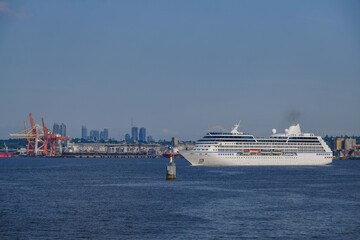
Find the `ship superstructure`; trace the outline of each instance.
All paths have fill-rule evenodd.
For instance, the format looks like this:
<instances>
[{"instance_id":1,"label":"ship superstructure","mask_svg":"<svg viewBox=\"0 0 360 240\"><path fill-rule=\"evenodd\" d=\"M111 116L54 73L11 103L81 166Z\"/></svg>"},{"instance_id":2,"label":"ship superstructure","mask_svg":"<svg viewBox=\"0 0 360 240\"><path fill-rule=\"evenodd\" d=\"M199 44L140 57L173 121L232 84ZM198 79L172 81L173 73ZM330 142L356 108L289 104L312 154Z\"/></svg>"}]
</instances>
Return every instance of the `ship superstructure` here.
<instances>
[{"instance_id":1,"label":"ship superstructure","mask_svg":"<svg viewBox=\"0 0 360 240\"><path fill-rule=\"evenodd\" d=\"M193 150L189 151L179 151L192 165L217 166L248 166L297 165L325 165L331 163L333 157L332 152L322 138L311 133L302 133L299 124L294 124L282 134L277 134L274 128L272 132L273 134L269 137L256 137L250 134L246 134L238 131L239 124L235 124L231 132L208 132L202 139L198 140Z\"/></svg>"}]
</instances>

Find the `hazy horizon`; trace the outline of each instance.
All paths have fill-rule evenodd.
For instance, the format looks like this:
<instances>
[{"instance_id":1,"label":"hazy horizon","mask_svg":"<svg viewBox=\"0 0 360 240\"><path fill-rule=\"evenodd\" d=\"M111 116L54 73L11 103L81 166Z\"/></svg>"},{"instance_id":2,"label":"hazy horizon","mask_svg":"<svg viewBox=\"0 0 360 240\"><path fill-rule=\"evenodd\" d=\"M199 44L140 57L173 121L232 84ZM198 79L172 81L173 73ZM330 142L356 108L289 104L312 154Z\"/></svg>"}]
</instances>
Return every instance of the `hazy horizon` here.
<instances>
[{"instance_id":1,"label":"hazy horizon","mask_svg":"<svg viewBox=\"0 0 360 240\"><path fill-rule=\"evenodd\" d=\"M181 140L196 140L213 127L221 127L229 130L241 119L241 131L260 136L269 136L273 128L282 133L292 122L298 122L304 132L313 132L319 135L360 135L360 112L357 107L360 84L360 2L356 1L141 1L48 1L28 0L6 1L0 0L0 101L2 113L0 119L0 139L7 139L10 133L22 132L24 120L29 125L29 113L33 114L36 123L40 123L43 116L48 128L52 129L54 122L66 124L69 137L80 137L82 124L89 130L109 128L110 138L121 139L130 131L132 120L134 126L144 127L155 140L176 136Z\"/></svg>"}]
</instances>

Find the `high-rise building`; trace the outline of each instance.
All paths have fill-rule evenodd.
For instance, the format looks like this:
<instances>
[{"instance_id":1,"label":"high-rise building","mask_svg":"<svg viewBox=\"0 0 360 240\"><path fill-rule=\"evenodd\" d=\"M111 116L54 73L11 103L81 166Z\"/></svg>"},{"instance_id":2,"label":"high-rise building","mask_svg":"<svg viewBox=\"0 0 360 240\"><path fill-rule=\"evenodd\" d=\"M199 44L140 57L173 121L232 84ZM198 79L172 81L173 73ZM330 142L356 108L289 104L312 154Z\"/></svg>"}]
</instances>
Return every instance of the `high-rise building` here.
<instances>
[{"instance_id":1,"label":"high-rise building","mask_svg":"<svg viewBox=\"0 0 360 240\"><path fill-rule=\"evenodd\" d=\"M352 150L354 146L355 144L356 146L356 139L352 138L346 138L345 140L344 149L347 150Z\"/></svg>"},{"instance_id":2,"label":"high-rise building","mask_svg":"<svg viewBox=\"0 0 360 240\"><path fill-rule=\"evenodd\" d=\"M63 136L67 136L66 133L66 126L63 122L60 127L60 134Z\"/></svg>"},{"instance_id":3,"label":"high-rise building","mask_svg":"<svg viewBox=\"0 0 360 240\"><path fill-rule=\"evenodd\" d=\"M130 134L125 134L125 140L126 142L130 142L131 140Z\"/></svg>"},{"instance_id":4,"label":"high-rise building","mask_svg":"<svg viewBox=\"0 0 360 240\"><path fill-rule=\"evenodd\" d=\"M53 128L53 132L58 133L56 134L61 134L60 127L61 126L57 123L54 123Z\"/></svg>"},{"instance_id":5,"label":"high-rise building","mask_svg":"<svg viewBox=\"0 0 360 240\"><path fill-rule=\"evenodd\" d=\"M90 139L96 141L98 141L100 139L100 135L98 130L91 130L90 133Z\"/></svg>"},{"instance_id":6,"label":"high-rise building","mask_svg":"<svg viewBox=\"0 0 360 240\"><path fill-rule=\"evenodd\" d=\"M147 142L150 143L150 142L154 142L153 138L151 137L153 136L148 136L147 138Z\"/></svg>"},{"instance_id":7,"label":"high-rise building","mask_svg":"<svg viewBox=\"0 0 360 240\"><path fill-rule=\"evenodd\" d=\"M89 138L90 140L94 140L94 130L90 130L89 134Z\"/></svg>"},{"instance_id":8,"label":"high-rise building","mask_svg":"<svg viewBox=\"0 0 360 240\"><path fill-rule=\"evenodd\" d=\"M104 129L104 130L100 132L100 139L103 140L107 141L108 139L108 129Z\"/></svg>"},{"instance_id":9,"label":"high-rise building","mask_svg":"<svg viewBox=\"0 0 360 240\"><path fill-rule=\"evenodd\" d=\"M330 147L332 151L336 151L337 149L336 150L337 146L337 139L333 137L332 139L331 137L330 146Z\"/></svg>"},{"instance_id":10,"label":"high-rise building","mask_svg":"<svg viewBox=\"0 0 360 240\"><path fill-rule=\"evenodd\" d=\"M131 131L132 135L132 140L131 138L132 142L134 142L139 140L138 137L138 127L132 127L132 133Z\"/></svg>"},{"instance_id":11,"label":"high-rise building","mask_svg":"<svg viewBox=\"0 0 360 240\"><path fill-rule=\"evenodd\" d=\"M94 130L94 138L97 142L100 138L100 135L98 130Z\"/></svg>"},{"instance_id":12,"label":"high-rise building","mask_svg":"<svg viewBox=\"0 0 360 240\"><path fill-rule=\"evenodd\" d=\"M139 129L139 141L142 142L146 142L146 128L143 127Z\"/></svg>"},{"instance_id":13,"label":"high-rise building","mask_svg":"<svg viewBox=\"0 0 360 240\"><path fill-rule=\"evenodd\" d=\"M179 145L179 141L177 137L172 137L172 146L173 146L175 147Z\"/></svg>"},{"instance_id":14,"label":"high-rise building","mask_svg":"<svg viewBox=\"0 0 360 240\"><path fill-rule=\"evenodd\" d=\"M336 150L341 150L345 148L343 146L344 138L337 138L336 143Z\"/></svg>"},{"instance_id":15,"label":"high-rise building","mask_svg":"<svg viewBox=\"0 0 360 240\"><path fill-rule=\"evenodd\" d=\"M84 126L82 126L82 139L87 139L87 128Z\"/></svg>"},{"instance_id":16,"label":"high-rise building","mask_svg":"<svg viewBox=\"0 0 360 240\"><path fill-rule=\"evenodd\" d=\"M106 140L106 142L109 138L109 131L106 127L103 132L104 132L104 140Z\"/></svg>"}]
</instances>

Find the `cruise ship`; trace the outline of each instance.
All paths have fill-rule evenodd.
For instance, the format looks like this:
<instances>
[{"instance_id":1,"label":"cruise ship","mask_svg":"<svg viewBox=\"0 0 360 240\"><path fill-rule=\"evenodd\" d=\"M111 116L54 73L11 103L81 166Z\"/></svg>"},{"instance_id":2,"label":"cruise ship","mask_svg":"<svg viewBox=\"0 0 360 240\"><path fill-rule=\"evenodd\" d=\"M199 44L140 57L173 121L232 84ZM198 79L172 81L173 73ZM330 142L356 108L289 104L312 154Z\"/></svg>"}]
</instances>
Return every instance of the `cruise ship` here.
<instances>
[{"instance_id":1,"label":"cruise ship","mask_svg":"<svg viewBox=\"0 0 360 240\"><path fill-rule=\"evenodd\" d=\"M197 141L193 150L189 151L179 151L180 154L194 166L305 166L322 165L331 164L333 157L332 151L322 138L311 133L302 133L299 124L293 124L287 129L285 129L285 133L276 133L276 129L273 129L271 137L256 137L250 134L246 134L238 131L239 124L235 124L231 132L209 132L201 139Z\"/></svg>"}]
</instances>

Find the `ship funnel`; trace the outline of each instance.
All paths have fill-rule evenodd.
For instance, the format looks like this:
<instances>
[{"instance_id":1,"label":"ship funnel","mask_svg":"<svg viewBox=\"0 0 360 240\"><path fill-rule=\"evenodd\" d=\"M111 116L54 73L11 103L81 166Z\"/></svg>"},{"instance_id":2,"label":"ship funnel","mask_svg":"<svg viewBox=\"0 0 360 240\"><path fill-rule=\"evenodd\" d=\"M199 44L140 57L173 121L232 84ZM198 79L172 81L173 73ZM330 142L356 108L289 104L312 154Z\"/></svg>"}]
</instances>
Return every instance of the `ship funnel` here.
<instances>
[{"instance_id":1,"label":"ship funnel","mask_svg":"<svg viewBox=\"0 0 360 240\"><path fill-rule=\"evenodd\" d=\"M288 131L288 135L301 135L301 131L300 126L299 124L295 124L291 126L290 127Z\"/></svg>"}]
</instances>

